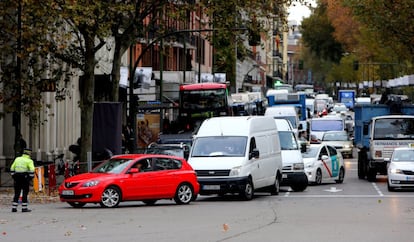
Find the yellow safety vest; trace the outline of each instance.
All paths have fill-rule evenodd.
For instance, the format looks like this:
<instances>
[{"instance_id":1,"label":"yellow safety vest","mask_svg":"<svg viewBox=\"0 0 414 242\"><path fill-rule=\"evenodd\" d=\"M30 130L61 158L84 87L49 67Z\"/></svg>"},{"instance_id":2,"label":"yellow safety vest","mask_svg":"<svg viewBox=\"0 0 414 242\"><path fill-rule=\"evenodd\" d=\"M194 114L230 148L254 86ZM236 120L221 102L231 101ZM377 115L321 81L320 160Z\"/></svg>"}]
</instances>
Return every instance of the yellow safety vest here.
<instances>
[{"instance_id":1,"label":"yellow safety vest","mask_svg":"<svg viewBox=\"0 0 414 242\"><path fill-rule=\"evenodd\" d=\"M21 156L16 158L11 166L10 171L13 172L18 173L22 173L26 172L29 173L33 173L34 171L34 163L30 156L25 154L24 154Z\"/></svg>"}]
</instances>

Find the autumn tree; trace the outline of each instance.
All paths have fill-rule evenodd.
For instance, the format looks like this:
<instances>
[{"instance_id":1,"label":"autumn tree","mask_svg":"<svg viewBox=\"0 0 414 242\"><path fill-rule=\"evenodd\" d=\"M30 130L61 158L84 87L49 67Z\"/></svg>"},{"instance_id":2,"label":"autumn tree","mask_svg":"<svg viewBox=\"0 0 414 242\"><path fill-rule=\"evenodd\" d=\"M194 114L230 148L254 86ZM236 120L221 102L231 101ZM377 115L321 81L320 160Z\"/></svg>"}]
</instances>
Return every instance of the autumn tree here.
<instances>
[{"instance_id":1,"label":"autumn tree","mask_svg":"<svg viewBox=\"0 0 414 242\"><path fill-rule=\"evenodd\" d=\"M414 50L413 39L414 41L414 26L411 24L406 23L413 18L414 1L400 1L378 0L343 0L345 5L351 9L353 15L371 31L377 33L379 37L378 40L385 46L389 46L402 57L413 62Z\"/></svg>"}]
</instances>

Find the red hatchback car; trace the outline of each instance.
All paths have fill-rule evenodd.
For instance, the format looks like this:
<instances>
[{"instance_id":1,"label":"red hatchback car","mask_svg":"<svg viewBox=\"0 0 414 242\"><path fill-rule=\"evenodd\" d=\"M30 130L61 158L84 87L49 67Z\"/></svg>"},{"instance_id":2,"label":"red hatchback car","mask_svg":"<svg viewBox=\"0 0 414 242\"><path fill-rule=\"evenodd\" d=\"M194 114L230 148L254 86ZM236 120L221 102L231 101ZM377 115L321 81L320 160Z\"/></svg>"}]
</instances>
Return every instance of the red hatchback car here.
<instances>
[{"instance_id":1,"label":"red hatchback car","mask_svg":"<svg viewBox=\"0 0 414 242\"><path fill-rule=\"evenodd\" d=\"M157 200L164 199L174 199L177 204L187 204L196 199L199 192L199 186L195 172L185 159L178 157L166 155L152 154L128 154L124 155L117 155L108 160L101 163L90 172L77 175L66 179L59 187L59 194L61 202L66 202L73 207L82 207L87 203L98 203L103 207L117 207L121 201L141 201L148 205L153 205Z\"/></svg>"}]
</instances>

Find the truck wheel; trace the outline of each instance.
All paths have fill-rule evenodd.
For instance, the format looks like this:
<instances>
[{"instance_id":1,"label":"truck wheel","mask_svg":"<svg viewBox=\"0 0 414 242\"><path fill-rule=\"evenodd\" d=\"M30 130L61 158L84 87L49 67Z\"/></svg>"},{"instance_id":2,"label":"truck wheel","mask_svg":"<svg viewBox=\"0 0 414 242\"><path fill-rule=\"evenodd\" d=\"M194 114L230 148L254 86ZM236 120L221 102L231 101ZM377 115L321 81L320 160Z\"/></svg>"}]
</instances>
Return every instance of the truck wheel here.
<instances>
[{"instance_id":1,"label":"truck wheel","mask_svg":"<svg viewBox=\"0 0 414 242\"><path fill-rule=\"evenodd\" d=\"M358 160L358 178L361 179L365 179L366 173L365 175L364 169L364 165L363 161Z\"/></svg>"},{"instance_id":2,"label":"truck wheel","mask_svg":"<svg viewBox=\"0 0 414 242\"><path fill-rule=\"evenodd\" d=\"M375 182L376 180L376 174L377 172L375 168L368 168L367 179L370 182Z\"/></svg>"}]
</instances>

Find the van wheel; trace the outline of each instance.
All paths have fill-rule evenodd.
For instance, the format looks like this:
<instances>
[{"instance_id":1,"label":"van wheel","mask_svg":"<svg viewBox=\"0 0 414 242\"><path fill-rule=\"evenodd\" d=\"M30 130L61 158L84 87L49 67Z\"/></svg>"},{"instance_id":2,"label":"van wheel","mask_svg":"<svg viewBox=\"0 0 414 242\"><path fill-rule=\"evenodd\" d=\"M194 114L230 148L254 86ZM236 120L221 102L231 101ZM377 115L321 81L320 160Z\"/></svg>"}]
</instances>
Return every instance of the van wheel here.
<instances>
[{"instance_id":1,"label":"van wheel","mask_svg":"<svg viewBox=\"0 0 414 242\"><path fill-rule=\"evenodd\" d=\"M278 176L276 176L274 185L272 186L271 187L270 191L271 195L278 195L280 191L280 181Z\"/></svg>"},{"instance_id":2,"label":"van wheel","mask_svg":"<svg viewBox=\"0 0 414 242\"><path fill-rule=\"evenodd\" d=\"M252 179L249 179L245 186L245 189L242 191L240 191L240 197L244 200L252 200L254 193L254 189L253 184L251 180Z\"/></svg>"}]
</instances>

